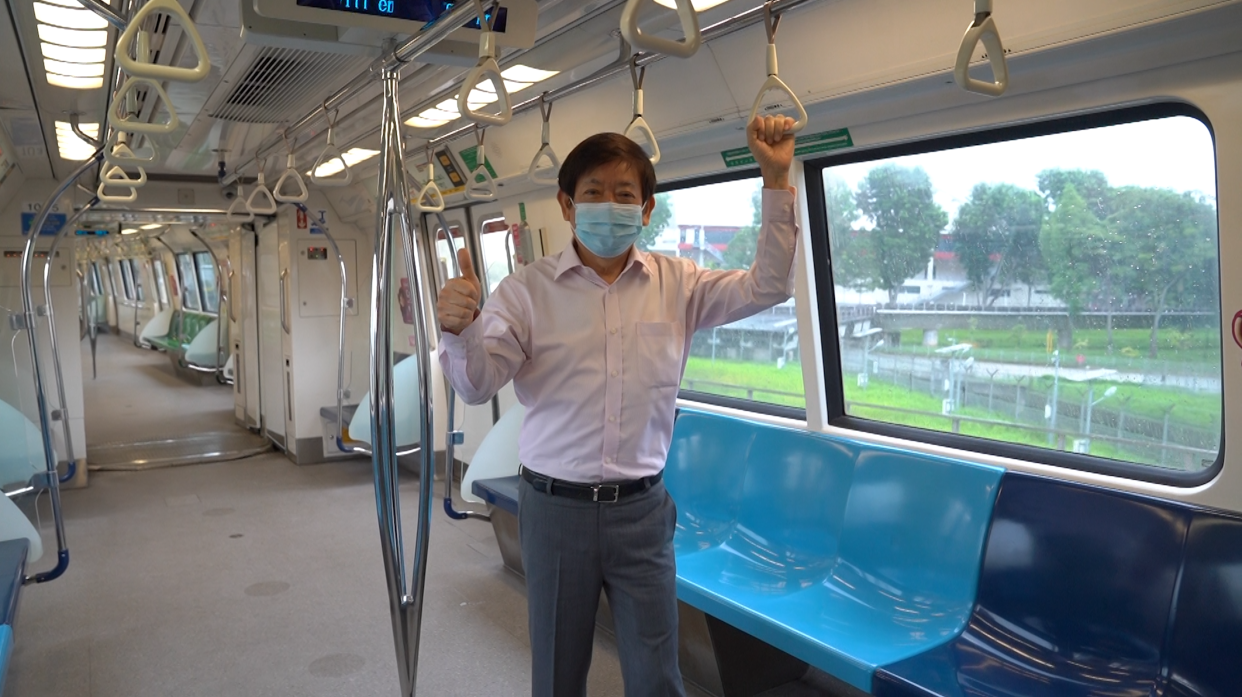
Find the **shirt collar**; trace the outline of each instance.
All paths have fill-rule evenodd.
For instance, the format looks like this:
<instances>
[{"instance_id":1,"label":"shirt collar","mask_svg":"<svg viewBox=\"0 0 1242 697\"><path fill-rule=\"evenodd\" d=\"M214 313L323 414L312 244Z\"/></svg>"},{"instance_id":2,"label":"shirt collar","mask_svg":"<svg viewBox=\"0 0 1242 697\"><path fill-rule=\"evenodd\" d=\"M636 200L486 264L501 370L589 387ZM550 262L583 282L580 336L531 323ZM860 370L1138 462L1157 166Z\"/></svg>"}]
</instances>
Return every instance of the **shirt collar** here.
<instances>
[{"instance_id":1,"label":"shirt collar","mask_svg":"<svg viewBox=\"0 0 1242 697\"><path fill-rule=\"evenodd\" d=\"M577 252L575 244L572 240L561 253L554 276L554 280L558 280L561 276L571 269L585 266ZM650 254L633 246L630 257L621 274L628 272L631 266L640 265L650 273L655 272L655 263Z\"/></svg>"}]
</instances>

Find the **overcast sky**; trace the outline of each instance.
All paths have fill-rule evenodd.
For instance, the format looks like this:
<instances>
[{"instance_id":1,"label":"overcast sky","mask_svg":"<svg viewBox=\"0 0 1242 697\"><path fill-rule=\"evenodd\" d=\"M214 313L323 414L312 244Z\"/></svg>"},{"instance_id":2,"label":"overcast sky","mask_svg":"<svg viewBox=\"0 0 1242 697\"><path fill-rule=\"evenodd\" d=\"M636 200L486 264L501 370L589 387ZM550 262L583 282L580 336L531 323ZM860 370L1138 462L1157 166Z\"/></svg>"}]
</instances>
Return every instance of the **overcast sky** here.
<instances>
[{"instance_id":1,"label":"overcast sky","mask_svg":"<svg viewBox=\"0 0 1242 697\"><path fill-rule=\"evenodd\" d=\"M931 178L937 202L953 217L976 183L1009 183L1036 191L1036 174L1048 168L1101 170L1113 186L1130 185L1202 192L1215 202L1216 190L1215 154L1210 132L1200 121L1187 117L1173 117L1156 120L897 158L891 160L901 166L921 166ZM745 225L752 221L751 196L758 184L753 179L673 192L674 224ZM827 174L845 181L853 190L870 169L883 163L874 161L832 168Z\"/></svg>"}]
</instances>

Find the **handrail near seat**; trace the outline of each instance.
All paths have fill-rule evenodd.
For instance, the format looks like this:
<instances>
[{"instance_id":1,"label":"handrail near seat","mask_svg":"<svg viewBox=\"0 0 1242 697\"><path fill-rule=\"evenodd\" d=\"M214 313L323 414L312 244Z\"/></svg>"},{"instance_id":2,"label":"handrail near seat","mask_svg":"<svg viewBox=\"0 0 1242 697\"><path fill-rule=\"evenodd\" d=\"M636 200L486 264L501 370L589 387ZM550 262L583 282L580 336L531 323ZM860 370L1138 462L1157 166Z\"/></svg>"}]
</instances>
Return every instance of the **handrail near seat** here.
<instances>
[{"instance_id":1,"label":"handrail near seat","mask_svg":"<svg viewBox=\"0 0 1242 697\"><path fill-rule=\"evenodd\" d=\"M790 100L798 115L794 124L787 132L794 133L800 132L806 125L809 117L801 101L793 91L778 75L778 63L775 39L782 15L774 15L772 11L773 0L767 0L764 5L764 22L768 40L767 51L767 77L756 96L748 119L747 126L755 120L758 115L764 96L771 91L783 92Z\"/></svg>"},{"instance_id":2,"label":"handrail near seat","mask_svg":"<svg viewBox=\"0 0 1242 697\"><path fill-rule=\"evenodd\" d=\"M639 67L638 62L641 55L636 53L630 58L630 70L633 86L633 117L623 134L628 138L637 142L636 135L641 136L650 146L650 160L653 165L659 163L661 156L660 148L654 133L643 117L644 106L643 85L645 78L646 65Z\"/></svg>"},{"instance_id":3,"label":"handrail near seat","mask_svg":"<svg viewBox=\"0 0 1242 697\"><path fill-rule=\"evenodd\" d=\"M482 0L474 0L480 26L479 59L476 65L465 77L457 99L458 112L467 119L477 124L501 126L508 124L512 117L512 101L496 60L496 42L493 26L497 12L498 2L493 2L491 15L484 10ZM494 115L478 110L471 109L469 96L484 79L491 82L500 105L500 111Z\"/></svg>"},{"instance_id":4,"label":"handrail near seat","mask_svg":"<svg viewBox=\"0 0 1242 697\"><path fill-rule=\"evenodd\" d=\"M965 33L957 55L954 72L955 82L962 88L968 91L989 96L1000 96L1007 90L1009 78L1007 63L1002 42L992 14L992 0L974 0L975 16ZM969 69L975 48L981 41L984 45L993 74L993 83L970 78Z\"/></svg>"},{"instance_id":5,"label":"handrail near seat","mask_svg":"<svg viewBox=\"0 0 1242 697\"><path fill-rule=\"evenodd\" d=\"M542 126L541 147L536 153L530 164L528 171L528 178L534 183L541 185L553 185L558 183L558 175L561 164L558 157L550 145L550 117L552 109L552 103L547 101L548 92L544 92L540 97L540 108L542 120ZM539 167L543 160L547 160L549 167Z\"/></svg>"},{"instance_id":6,"label":"handrail near seat","mask_svg":"<svg viewBox=\"0 0 1242 697\"><path fill-rule=\"evenodd\" d=\"M702 39L697 16L691 0L675 0L676 10L683 32L683 39L678 42L643 33L638 24L638 14L644 0L628 0L622 11L620 23L620 31L625 40L637 51L661 53L680 58L688 58L695 54L701 45Z\"/></svg>"}]
</instances>

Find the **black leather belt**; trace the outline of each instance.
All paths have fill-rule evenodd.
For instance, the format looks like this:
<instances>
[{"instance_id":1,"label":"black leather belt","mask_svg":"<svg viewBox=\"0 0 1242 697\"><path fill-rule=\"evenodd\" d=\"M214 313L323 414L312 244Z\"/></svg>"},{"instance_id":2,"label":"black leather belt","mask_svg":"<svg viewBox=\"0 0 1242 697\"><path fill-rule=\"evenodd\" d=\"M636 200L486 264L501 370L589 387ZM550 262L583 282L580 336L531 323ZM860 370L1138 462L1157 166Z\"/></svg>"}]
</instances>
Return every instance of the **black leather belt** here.
<instances>
[{"instance_id":1,"label":"black leather belt","mask_svg":"<svg viewBox=\"0 0 1242 697\"><path fill-rule=\"evenodd\" d=\"M631 481L590 485L554 479L538 474L527 468L521 467L521 475L536 491L550 495L602 503L616 503L622 498L643 492L660 482L663 476L662 472L640 479Z\"/></svg>"}]
</instances>

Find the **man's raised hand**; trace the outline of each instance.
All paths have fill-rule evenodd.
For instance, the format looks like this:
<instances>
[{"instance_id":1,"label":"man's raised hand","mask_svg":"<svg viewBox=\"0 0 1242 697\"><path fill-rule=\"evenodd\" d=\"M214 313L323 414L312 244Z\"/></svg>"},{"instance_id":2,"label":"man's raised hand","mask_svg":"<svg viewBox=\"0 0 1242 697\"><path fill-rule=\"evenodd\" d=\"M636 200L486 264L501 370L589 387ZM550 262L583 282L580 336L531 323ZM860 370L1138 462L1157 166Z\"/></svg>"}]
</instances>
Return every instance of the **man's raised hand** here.
<instances>
[{"instance_id":1,"label":"man's raised hand","mask_svg":"<svg viewBox=\"0 0 1242 697\"><path fill-rule=\"evenodd\" d=\"M794 119L784 116L769 116L758 116L748 125L747 132L748 145L760 168L765 188L778 189L789 189L789 172L794 154L795 136L788 131L795 123Z\"/></svg>"},{"instance_id":2,"label":"man's raised hand","mask_svg":"<svg viewBox=\"0 0 1242 697\"><path fill-rule=\"evenodd\" d=\"M457 252L462 275L449 280L441 291L437 304L437 317L443 331L456 335L459 334L473 322L478 313L478 304L481 297L481 284L475 273L469 252L464 247Z\"/></svg>"}]
</instances>

